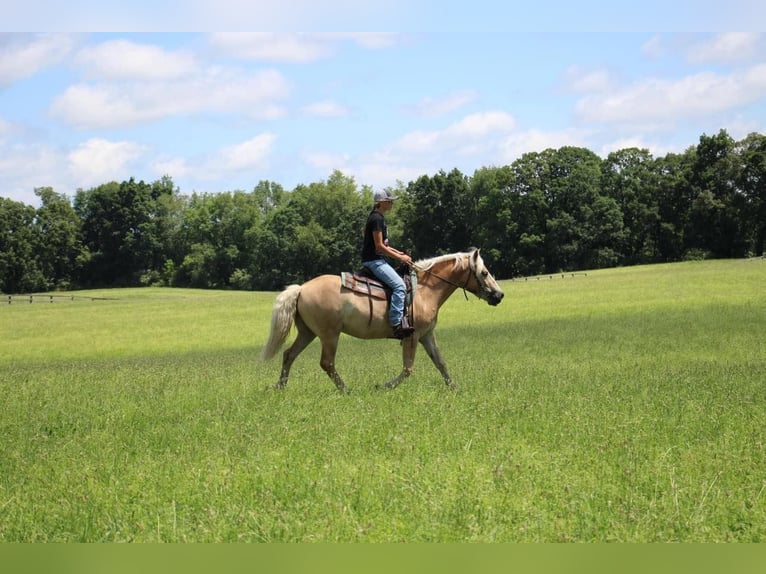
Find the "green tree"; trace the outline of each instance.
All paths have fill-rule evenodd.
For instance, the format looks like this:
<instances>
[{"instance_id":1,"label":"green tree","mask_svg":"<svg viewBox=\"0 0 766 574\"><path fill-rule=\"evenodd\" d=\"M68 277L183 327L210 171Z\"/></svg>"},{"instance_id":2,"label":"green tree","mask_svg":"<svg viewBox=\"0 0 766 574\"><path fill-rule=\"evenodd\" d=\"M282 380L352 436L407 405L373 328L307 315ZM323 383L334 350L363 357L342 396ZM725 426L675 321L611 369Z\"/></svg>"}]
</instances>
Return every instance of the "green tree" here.
<instances>
[{"instance_id":1,"label":"green tree","mask_svg":"<svg viewBox=\"0 0 766 574\"><path fill-rule=\"evenodd\" d=\"M762 256L766 245L766 136L756 133L752 133L734 146L742 168L739 173L738 187L744 195L745 201L745 219L747 227L746 240L750 251L755 255Z\"/></svg>"},{"instance_id":2,"label":"green tree","mask_svg":"<svg viewBox=\"0 0 766 574\"><path fill-rule=\"evenodd\" d=\"M242 269L233 282L235 288L245 288L245 284L253 289L274 290L281 288L284 284L281 266L279 262L280 250L280 242L271 229L269 223L273 216L282 206L286 199L287 194L282 186L274 182L261 180L253 190L254 199L259 211L259 218L244 233L244 243L248 261L246 269Z\"/></svg>"},{"instance_id":3,"label":"green tree","mask_svg":"<svg viewBox=\"0 0 766 574\"><path fill-rule=\"evenodd\" d=\"M682 154L669 153L665 156L655 160L655 170L658 175L658 184L655 194L659 216L659 224L656 234L657 238L658 256L661 261L676 261L682 258L685 248L685 230L688 226L690 205L692 200L688 179L695 149L689 148Z\"/></svg>"},{"instance_id":4,"label":"green tree","mask_svg":"<svg viewBox=\"0 0 766 574\"><path fill-rule=\"evenodd\" d=\"M474 233L475 245L481 248L485 258L491 263L493 271L497 277L511 277L519 274L519 264L518 229L524 224L518 221L521 214L517 211L512 192L514 181L514 174L509 166L481 168L475 171L470 181L471 195L477 199L476 212L476 222Z\"/></svg>"},{"instance_id":5,"label":"green tree","mask_svg":"<svg viewBox=\"0 0 766 574\"><path fill-rule=\"evenodd\" d=\"M533 275L547 271L549 267L548 255L550 242L548 236L551 211L550 198L551 175L550 161L555 151L550 149L540 153L534 152L525 154L510 165L514 175L513 182L509 192L512 196L514 217L518 223L519 274L524 275Z\"/></svg>"},{"instance_id":6,"label":"green tree","mask_svg":"<svg viewBox=\"0 0 766 574\"><path fill-rule=\"evenodd\" d=\"M167 223L168 197L173 196L174 190L169 178L153 185L131 179L121 183L111 182L86 191L78 190L74 203L74 209L82 221L83 242L88 251L81 277L84 285L117 286L138 285L145 273L163 268L165 259L163 252L168 236L163 226Z\"/></svg>"},{"instance_id":7,"label":"green tree","mask_svg":"<svg viewBox=\"0 0 766 574\"><path fill-rule=\"evenodd\" d=\"M586 148L563 147L557 150L547 149L542 152L526 154L512 165L516 177L511 192L516 199L516 213L524 219L519 228L519 251L527 256L526 269L538 271L542 260L545 272L607 266L618 262L614 247L623 232L619 207L613 199L601 194L601 159Z\"/></svg>"},{"instance_id":8,"label":"green tree","mask_svg":"<svg viewBox=\"0 0 766 574\"><path fill-rule=\"evenodd\" d=\"M295 250L292 241L296 234L296 229L302 224L302 216L297 207L290 200L290 193L282 204L267 215L261 228L252 228L248 233L250 242L258 247L253 251L254 265L259 271L255 284L256 288L272 290L280 289L289 284L303 282L307 276L301 270L298 264L293 261Z\"/></svg>"},{"instance_id":9,"label":"green tree","mask_svg":"<svg viewBox=\"0 0 766 574\"><path fill-rule=\"evenodd\" d=\"M149 268L141 279L142 284L148 284L171 285L177 265L181 262L185 253L182 236L186 203L185 198L181 196L179 190L169 176L164 176L151 184L151 194L154 204L151 219L153 226L151 235L152 247Z\"/></svg>"},{"instance_id":10,"label":"green tree","mask_svg":"<svg viewBox=\"0 0 766 574\"><path fill-rule=\"evenodd\" d=\"M647 149L627 148L609 154L602 164L602 187L604 195L613 198L621 211L624 231L618 244L613 246L619 255L621 263L628 264L647 263L661 260L659 248L659 238L660 214L656 191L659 184L659 176L655 168L656 163Z\"/></svg>"},{"instance_id":11,"label":"green tree","mask_svg":"<svg viewBox=\"0 0 766 574\"><path fill-rule=\"evenodd\" d=\"M689 225L687 229L687 247L702 250L716 257L743 257L747 249L746 233L743 225L746 219L744 215L746 199L745 195L738 187L739 177L739 159L735 153L735 142L723 129L715 136L701 135L689 176L689 181L694 197L691 202Z\"/></svg>"},{"instance_id":12,"label":"green tree","mask_svg":"<svg viewBox=\"0 0 766 574\"><path fill-rule=\"evenodd\" d=\"M219 286L220 276L217 267L217 254L215 249L210 243L194 243L184 258L176 275L175 284L186 286L204 288L214 288Z\"/></svg>"},{"instance_id":13,"label":"green tree","mask_svg":"<svg viewBox=\"0 0 766 574\"><path fill-rule=\"evenodd\" d=\"M280 261L288 276L296 280L304 280L323 273L335 273L359 266L364 222L371 207L369 202L370 190L365 188L360 193L353 178L345 176L337 170L326 181L299 186L291 192L276 216L271 219L271 231L280 241Z\"/></svg>"},{"instance_id":14,"label":"green tree","mask_svg":"<svg viewBox=\"0 0 766 574\"><path fill-rule=\"evenodd\" d=\"M406 236L411 240L416 256L429 256L464 250L473 244L473 228L476 217L476 203L473 198L468 179L458 169L454 169L448 174L442 171L431 177L424 175L408 185L406 191L408 207L406 211L403 229Z\"/></svg>"},{"instance_id":15,"label":"green tree","mask_svg":"<svg viewBox=\"0 0 766 574\"><path fill-rule=\"evenodd\" d=\"M50 187L35 188L35 194L41 199L41 205L36 212L35 222L40 243L38 258L39 265L49 288L65 289L70 287L76 275L83 252L81 237L81 222L67 197L57 193Z\"/></svg>"},{"instance_id":16,"label":"green tree","mask_svg":"<svg viewBox=\"0 0 766 574\"><path fill-rule=\"evenodd\" d=\"M231 286L232 278L236 279L236 288L247 288L252 285L246 278L253 275L248 270L253 256L249 251L252 229L258 225L262 217L262 202L257 194L239 191L204 194L193 194L186 207L181 235L183 243L188 246L187 254L178 268L175 279L175 284L198 287L225 288Z\"/></svg>"},{"instance_id":17,"label":"green tree","mask_svg":"<svg viewBox=\"0 0 766 574\"><path fill-rule=\"evenodd\" d=\"M41 242L35 226L36 211L34 207L8 199L0 197L0 292L9 293L24 293L47 289L47 281L38 264L38 258Z\"/></svg>"},{"instance_id":18,"label":"green tree","mask_svg":"<svg viewBox=\"0 0 766 574\"><path fill-rule=\"evenodd\" d=\"M564 147L544 155L547 164L545 168L548 174L544 193L548 203L549 211L546 240L547 246L546 271L552 271L577 269L587 267L593 257L589 252L592 247L588 242L589 236L595 236L597 224L593 208L600 191L601 160L592 152L584 148Z\"/></svg>"}]
</instances>

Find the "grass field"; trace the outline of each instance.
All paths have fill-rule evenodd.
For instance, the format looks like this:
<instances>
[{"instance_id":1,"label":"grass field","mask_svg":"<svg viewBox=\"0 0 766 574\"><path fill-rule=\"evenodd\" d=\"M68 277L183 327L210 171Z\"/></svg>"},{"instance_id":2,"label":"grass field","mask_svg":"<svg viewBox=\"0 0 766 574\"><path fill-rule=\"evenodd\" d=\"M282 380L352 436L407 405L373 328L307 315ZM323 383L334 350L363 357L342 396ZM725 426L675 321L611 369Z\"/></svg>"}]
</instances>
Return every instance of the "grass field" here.
<instances>
[{"instance_id":1,"label":"grass field","mask_svg":"<svg viewBox=\"0 0 766 574\"><path fill-rule=\"evenodd\" d=\"M266 339L274 294L149 288L77 293L110 299L0 304L0 541L371 541L765 541L766 529L766 262L762 260L697 262L597 271L582 275L503 282L506 298L497 309L457 292L443 308L436 336L459 391L449 391L421 348L413 376L392 392L373 389L401 369L398 342L342 339L336 365L353 392L343 397L319 367L316 341L296 362L286 391L264 390L278 379L279 361L260 363L259 351Z\"/></svg>"}]
</instances>

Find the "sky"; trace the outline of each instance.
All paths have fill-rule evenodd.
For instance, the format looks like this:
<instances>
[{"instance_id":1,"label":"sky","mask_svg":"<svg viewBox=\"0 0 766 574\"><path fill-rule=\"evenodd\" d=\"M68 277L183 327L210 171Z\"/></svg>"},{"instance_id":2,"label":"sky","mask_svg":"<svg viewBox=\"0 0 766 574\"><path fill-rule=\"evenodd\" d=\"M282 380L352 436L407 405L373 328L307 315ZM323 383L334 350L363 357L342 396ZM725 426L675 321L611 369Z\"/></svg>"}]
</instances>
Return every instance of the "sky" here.
<instances>
[{"instance_id":1,"label":"sky","mask_svg":"<svg viewBox=\"0 0 766 574\"><path fill-rule=\"evenodd\" d=\"M288 188L325 180L337 169L360 185L383 188L455 168L469 177L478 167L508 165L525 153L569 145L586 147L601 156L626 147L646 148L656 156L682 151L724 128L736 140L752 132L766 133L766 33L711 31L729 23L722 15L696 13L694 22L662 3L649 2L641 7L663 6L668 17L657 25L601 11L602 18L576 24L565 7L543 26L521 26L513 12L482 12L480 0L470 21L442 9L430 20L425 2L287 1L301 17L265 10L271 3L218 0L224 13L237 15L237 6L262 5L259 23L273 32L184 32L205 20L236 30L235 22L217 21L206 2L187 0L194 17L175 21L167 16L175 2L166 2L156 22L141 14L142 1L132 5L143 26L122 14L101 17L96 11L82 24L49 10L45 21L35 20L34 3L15 13L18 1L2 8L11 12L6 28L39 29L44 32L0 32L0 196L38 206L34 188L48 186L71 198L79 190L132 177L149 182L168 174L182 193L251 190L264 179ZM417 4L419 20L401 20L396 32L293 32L283 27L353 27L352 19L332 18L314 8L317 4L340 13L357 4L365 6L365 21L356 29L389 29L397 27L397 12ZM144 32L97 32L117 28L123 27ZM639 23L639 31L613 22ZM731 21L734 30L754 23Z\"/></svg>"}]
</instances>

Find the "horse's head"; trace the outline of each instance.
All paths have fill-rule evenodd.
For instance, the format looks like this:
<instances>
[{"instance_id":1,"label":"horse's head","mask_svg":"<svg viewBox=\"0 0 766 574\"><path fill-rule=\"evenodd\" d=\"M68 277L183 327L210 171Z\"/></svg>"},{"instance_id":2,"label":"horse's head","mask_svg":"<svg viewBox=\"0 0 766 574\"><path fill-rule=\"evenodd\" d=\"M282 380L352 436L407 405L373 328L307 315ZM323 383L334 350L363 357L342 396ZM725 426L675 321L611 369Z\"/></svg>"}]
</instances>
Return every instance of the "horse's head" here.
<instances>
[{"instance_id":1,"label":"horse's head","mask_svg":"<svg viewBox=\"0 0 766 574\"><path fill-rule=\"evenodd\" d=\"M489 271L480 255L480 250L477 248L470 252L469 257L469 263L471 274L466 284L466 288L475 294L481 299L485 300L489 305L496 306L503 300L504 293L492 275Z\"/></svg>"}]
</instances>

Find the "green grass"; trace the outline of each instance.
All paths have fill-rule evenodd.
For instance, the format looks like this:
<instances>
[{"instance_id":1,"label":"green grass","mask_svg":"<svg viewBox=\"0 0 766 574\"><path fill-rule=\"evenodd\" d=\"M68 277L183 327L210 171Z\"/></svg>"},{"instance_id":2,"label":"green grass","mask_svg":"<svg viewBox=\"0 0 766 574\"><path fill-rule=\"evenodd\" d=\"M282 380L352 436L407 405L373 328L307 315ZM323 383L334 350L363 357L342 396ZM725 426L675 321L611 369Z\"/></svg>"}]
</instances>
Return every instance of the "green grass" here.
<instances>
[{"instance_id":1,"label":"green grass","mask_svg":"<svg viewBox=\"0 0 766 574\"><path fill-rule=\"evenodd\" d=\"M266 337L274 294L163 289L138 289L80 293L114 299L2 304L0 316L0 541L766 541L766 262L757 260L694 262L599 271L583 275L505 282L506 300L496 309L456 293L443 308L436 337L460 391L449 391L421 348L413 376L392 392L373 389L400 371L398 342L342 339L336 365L353 392L341 396L318 365L318 343L313 343L296 362L285 392L266 391L278 379L279 361L262 364L257 357Z\"/></svg>"}]
</instances>

